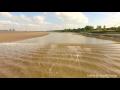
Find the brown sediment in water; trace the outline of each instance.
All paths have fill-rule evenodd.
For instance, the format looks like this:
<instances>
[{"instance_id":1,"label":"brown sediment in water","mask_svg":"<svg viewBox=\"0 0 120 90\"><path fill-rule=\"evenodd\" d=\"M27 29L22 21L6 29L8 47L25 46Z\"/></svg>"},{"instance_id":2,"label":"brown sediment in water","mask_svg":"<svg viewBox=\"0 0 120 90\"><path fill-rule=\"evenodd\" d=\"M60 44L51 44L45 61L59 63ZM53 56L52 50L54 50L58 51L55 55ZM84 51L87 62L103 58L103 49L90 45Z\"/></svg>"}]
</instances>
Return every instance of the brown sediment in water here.
<instances>
[{"instance_id":1,"label":"brown sediment in water","mask_svg":"<svg viewBox=\"0 0 120 90\"><path fill-rule=\"evenodd\" d=\"M50 34L47 32L21 32L23 31L19 32L18 31L14 32L0 32L0 43L5 42L11 42L21 40L32 38L39 37L40 37Z\"/></svg>"},{"instance_id":2,"label":"brown sediment in water","mask_svg":"<svg viewBox=\"0 0 120 90\"><path fill-rule=\"evenodd\" d=\"M120 76L120 47L114 47L110 45L89 44L46 44L45 46L35 51L23 56L19 56L19 59L15 58L17 59L14 58L15 55L11 58L6 59L9 60L9 63L5 62L7 63L0 63L0 77L17 77L36 78L92 78L90 77L95 78L119 78Z\"/></svg>"}]
</instances>

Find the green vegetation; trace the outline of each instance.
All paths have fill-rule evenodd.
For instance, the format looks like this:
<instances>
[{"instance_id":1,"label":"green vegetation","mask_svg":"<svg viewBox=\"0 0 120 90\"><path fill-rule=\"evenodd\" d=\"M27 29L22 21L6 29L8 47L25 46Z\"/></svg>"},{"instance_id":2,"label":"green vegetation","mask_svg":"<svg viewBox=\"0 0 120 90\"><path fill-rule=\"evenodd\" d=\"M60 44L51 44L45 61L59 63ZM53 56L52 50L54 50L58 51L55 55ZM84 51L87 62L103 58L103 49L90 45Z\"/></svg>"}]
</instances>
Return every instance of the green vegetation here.
<instances>
[{"instance_id":1,"label":"green vegetation","mask_svg":"<svg viewBox=\"0 0 120 90\"><path fill-rule=\"evenodd\" d=\"M101 26L97 26L97 30L101 31L102 27L101 29Z\"/></svg>"},{"instance_id":2,"label":"green vegetation","mask_svg":"<svg viewBox=\"0 0 120 90\"><path fill-rule=\"evenodd\" d=\"M82 33L110 33L110 34L114 33L115 34L120 33L120 26L116 27L114 27L106 28L105 24L102 29L102 26L98 25L97 28L93 28L95 27L88 25L83 28L74 29L76 28L71 29L69 28L70 29L58 30L53 30L50 32L75 32L79 33L77 32Z\"/></svg>"},{"instance_id":3,"label":"green vegetation","mask_svg":"<svg viewBox=\"0 0 120 90\"><path fill-rule=\"evenodd\" d=\"M85 26L85 30L89 32L89 31L93 31L94 27L92 26Z\"/></svg>"},{"instance_id":4,"label":"green vegetation","mask_svg":"<svg viewBox=\"0 0 120 90\"><path fill-rule=\"evenodd\" d=\"M120 32L120 26L115 30L118 31Z\"/></svg>"},{"instance_id":5,"label":"green vegetation","mask_svg":"<svg viewBox=\"0 0 120 90\"><path fill-rule=\"evenodd\" d=\"M106 31L106 26L104 24L103 30Z\"/></svg>"}]
</instances>

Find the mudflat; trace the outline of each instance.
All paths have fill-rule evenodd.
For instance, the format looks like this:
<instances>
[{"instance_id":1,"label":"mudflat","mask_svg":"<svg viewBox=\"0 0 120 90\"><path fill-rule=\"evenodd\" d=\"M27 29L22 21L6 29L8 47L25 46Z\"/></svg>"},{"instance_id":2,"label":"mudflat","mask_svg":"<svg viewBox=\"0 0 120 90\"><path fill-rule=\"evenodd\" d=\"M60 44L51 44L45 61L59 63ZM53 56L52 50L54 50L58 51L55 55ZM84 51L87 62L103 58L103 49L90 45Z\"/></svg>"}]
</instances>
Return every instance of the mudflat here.
<instances>
[{"instance_id":1,"label":"mudflat","mask_svg":"<svg viewBox=\"0 0 120 90\"><path fill-rule=\"evenodd\" d=\"M108 34L108 35L103 35L103 34L80 34L88 37L94 37L99 39L104 39L104 40L112 40L112 41L120 42L120 37L116 35L113 35L111 34L112 35ZM114 33L113 33L114 34Z\"/></svg>"},{"instance_id":2,"label":"mudflat","mask_svg":"<svg viewBox=\"0 0 120 90\"><path fill-rule=\"evenodd\" d=\"M0 32L0 43L7 42L11 42L25 39L33 38L37 37L41 37L49 34L48 32L25 32L19 31L21 32L17 31L15 32Z\"/></svg>"}]
</instances>

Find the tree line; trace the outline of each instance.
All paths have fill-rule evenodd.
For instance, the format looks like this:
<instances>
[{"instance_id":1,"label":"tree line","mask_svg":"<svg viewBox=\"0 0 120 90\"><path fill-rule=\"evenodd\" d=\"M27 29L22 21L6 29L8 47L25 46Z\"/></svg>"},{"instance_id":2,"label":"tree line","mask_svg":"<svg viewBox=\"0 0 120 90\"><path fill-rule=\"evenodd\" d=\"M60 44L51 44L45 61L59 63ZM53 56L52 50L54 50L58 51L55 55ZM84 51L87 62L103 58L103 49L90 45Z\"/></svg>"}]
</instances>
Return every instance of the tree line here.
<instances>
[{"instance_id":1,"label":"tree line","mask_svg":"<svg viewBox=\"0 0 120 90\"><path fill-rule=\"evenodd\" d=\"M54 31L57 32L97 32L95 31L99 32L112 31L119 31L120 33L120 26L116 27L114 27L106 28L105 24L103 27L99 25L98 24L97 28L93 28L95 27L93 26L88 25L83 28L73 29L75 28L72 29L68 28L70 29L58 30L52 30L54 33Z\"/></svg>"}]
</instances>

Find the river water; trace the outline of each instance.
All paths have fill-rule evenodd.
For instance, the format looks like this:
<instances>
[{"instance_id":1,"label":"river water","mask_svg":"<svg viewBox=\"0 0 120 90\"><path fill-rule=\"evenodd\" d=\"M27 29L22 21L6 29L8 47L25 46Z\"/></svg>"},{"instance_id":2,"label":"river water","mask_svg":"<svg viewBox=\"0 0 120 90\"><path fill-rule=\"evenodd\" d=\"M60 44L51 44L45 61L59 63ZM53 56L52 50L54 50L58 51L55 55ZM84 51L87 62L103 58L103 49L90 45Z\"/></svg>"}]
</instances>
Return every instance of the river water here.
<instances>
[{"instance_id":1,"label":"river water","mask_svg":"<svg viewBox=\"0 0 120 90\"><path fill-rule=\"evenodd\" d=\"M117 42L112 41L93 38L75 34L76 33L50 33L49 35L42 37L23 40L18 41L9 43L0 43L0 77L8 77L17 78L15 77L22 78L20 77L32 78L36 77L41 78L46 78L44 77L52 78L56 77L61 78L70 78L72 77L79 78L83 77L88 78L92 77L99 78L103 77L107 78L112 77L120 77L120 44Z\"/></svg>"},{"instance_id":2,"label":"river water","mask_svg":"<svg viewBox=\"0 0 120 90\"><path fill-rule=\"evenodd\" d=\"M16 41L16 43L70 43L85 44L104 44L113 43L117 43L112 41L99 39L88 37L87 37L73 33L52 33L48 35L43 37L28 39L26 40Z\"/></svg>"}]
</instances>

